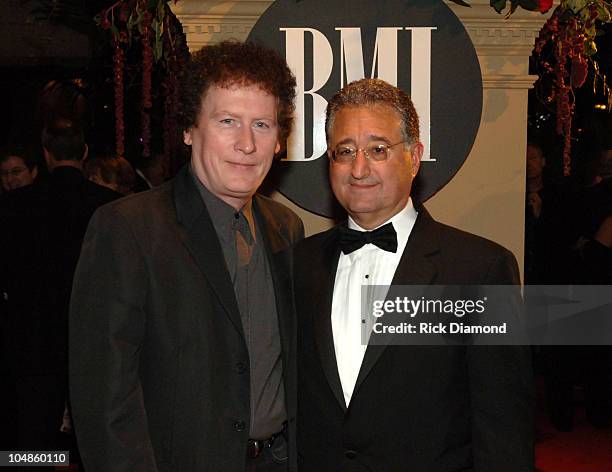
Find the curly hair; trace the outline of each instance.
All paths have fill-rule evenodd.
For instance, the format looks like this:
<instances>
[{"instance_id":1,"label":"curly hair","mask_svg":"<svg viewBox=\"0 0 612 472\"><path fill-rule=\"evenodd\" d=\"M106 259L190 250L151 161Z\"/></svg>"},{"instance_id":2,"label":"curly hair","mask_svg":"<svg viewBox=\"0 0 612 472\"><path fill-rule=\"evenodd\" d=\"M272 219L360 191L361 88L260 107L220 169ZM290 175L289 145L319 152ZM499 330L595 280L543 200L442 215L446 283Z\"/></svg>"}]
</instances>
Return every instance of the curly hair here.
<instances>
[{"instance_id":1,"label":"curly hair","mask_svg":"<svg viewBox=\"0 0 612 472\"><path fill-rule=\"evenodd\" d=\"M350 83L334 95L329 102L326 111L326 121L325 128L327 141L330 142L330 131L333 125L335 115L342 107L350 107L380 105L386 105L397 110L402 120L402 137L410 144L418 142L419 138L419 119L410 96L402 90L380 79L362 79Z\"/></svg>"},{"instance_id":2,"label":"curly hair","mask_svg":"<svg viewBox=\"0 0 612 472\"><path fill-rule=\"evenodd\" d=\"M277 120L279 127L279 140L284 142L290 133L293 120L296 81L285 60L275 51L251 42L225 41L214 45L205 46L200 50L193 54L181 77L177 117L181 131L196 125L202 104L202 98L212 85L225 88L236 85L243 86L255 85L278 99Z\"/></svg>"}]
</instances>

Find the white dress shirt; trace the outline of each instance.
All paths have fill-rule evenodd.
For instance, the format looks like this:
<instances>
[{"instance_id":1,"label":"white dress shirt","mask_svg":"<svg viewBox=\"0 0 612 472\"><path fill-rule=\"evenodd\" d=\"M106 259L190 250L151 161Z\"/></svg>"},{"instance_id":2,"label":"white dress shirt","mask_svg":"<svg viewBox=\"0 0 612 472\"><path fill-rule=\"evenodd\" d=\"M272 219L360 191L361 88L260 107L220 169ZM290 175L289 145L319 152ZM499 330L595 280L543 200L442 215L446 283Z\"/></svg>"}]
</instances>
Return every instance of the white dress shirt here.
<instances>
[{"instance_id":1,"label":"white dress shirt","mask_svg":"<svg viewBox=\"0 0 612 472\"><path fill-rule=\"evenodd\" d=\"M335 279L332 306L331 320L337 366L347 407L350 402L366 349L370 331L370 313L362 314L362 286L389 286L392 280L417 217L417 213L410 198L406 207L380 226L391 222L397 234L398 249L395 253L383 250L370 243L347 255L341 252ZM349 216L348 227L358 231L367 231L358 225ZM376 293L376 299L384 298L385 294ZM361 328L367 326L367 330Z\"/></svg>"}]
</instances>

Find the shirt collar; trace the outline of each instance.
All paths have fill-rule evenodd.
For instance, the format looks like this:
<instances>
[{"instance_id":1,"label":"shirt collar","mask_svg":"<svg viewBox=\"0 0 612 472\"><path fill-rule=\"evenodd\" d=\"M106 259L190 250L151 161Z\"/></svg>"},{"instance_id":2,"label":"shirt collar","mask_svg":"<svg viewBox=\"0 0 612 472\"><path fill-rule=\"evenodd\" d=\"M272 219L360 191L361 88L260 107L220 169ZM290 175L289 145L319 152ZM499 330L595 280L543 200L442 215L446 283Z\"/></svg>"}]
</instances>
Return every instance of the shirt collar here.
<instances>
[{"instance_id":1,"label":"shirt collar","mask_svg":"<svg viewBox=\"0 0 612 472\"><path fill-rule=\"evenodd\" d=\"M230 205L225 202L212 193L197 177L191 165L190 164L189 170L200 195L216 229L224 231L232 229L234 220L243 216L248 223L251 234L255 240L256 232L253 211L252 199L249 199L245 205L238 211Z\"/></svg>"},{"instance_id":2,"label":"shirt collar","mask_svg":"<svg viewBox=\"0 0 612 472\"><path fill-rule=\"evenodd\" d=\"M405 207L391 218L380 225L377 228L382 226L388 223L392 223L397 235L398 247L396 254L401 255L405 248L409 237L417 218L417 212L414 206L411 198L410 197ZM359 231L369 231L359 226L349 215L348 222L348 228ZM378 249L374 246L369 246L367 245L359 250L348 255L350 256L355 255L365 248Z\"/></svg>"}]
</instances>

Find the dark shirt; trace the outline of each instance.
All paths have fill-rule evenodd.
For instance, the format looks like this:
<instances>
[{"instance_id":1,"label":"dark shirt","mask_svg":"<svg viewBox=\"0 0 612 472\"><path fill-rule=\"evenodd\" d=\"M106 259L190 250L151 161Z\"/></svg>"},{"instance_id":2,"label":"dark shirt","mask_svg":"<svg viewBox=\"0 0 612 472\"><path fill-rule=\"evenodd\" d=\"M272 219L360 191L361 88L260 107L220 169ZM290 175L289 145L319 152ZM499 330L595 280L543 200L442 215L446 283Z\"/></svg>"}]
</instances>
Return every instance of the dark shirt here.
<instances>
[{"instance_id":1,"label":"dark shirt","mask_svg":"<svg viewBox=\"0 0 612 472\"><path fill-rule=\"evenodd\" d=\"M192 175L213 223L223 251L227 269L232 281L241 318L250 361L251 412L250 425L250 437L256 439L265 439L281 430L286 417L280 338L274 288L261 231L257 221L256 209L250 200L239 212L210 192L194 174L192 169Z\"/></svg>"}]
</instances>

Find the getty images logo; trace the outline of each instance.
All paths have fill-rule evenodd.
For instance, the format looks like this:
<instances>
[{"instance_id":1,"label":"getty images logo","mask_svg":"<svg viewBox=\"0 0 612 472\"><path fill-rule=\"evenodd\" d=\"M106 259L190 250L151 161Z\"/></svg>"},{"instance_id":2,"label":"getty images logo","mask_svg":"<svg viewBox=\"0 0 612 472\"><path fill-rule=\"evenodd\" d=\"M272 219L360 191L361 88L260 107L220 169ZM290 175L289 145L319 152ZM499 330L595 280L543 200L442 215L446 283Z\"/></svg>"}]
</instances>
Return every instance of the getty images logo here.
<instances>
[{"instance_id":1,"label":"getty images logo","mask_svg":"<svg viewBox=\"0 0 612 472\"><path fill-rule=\"evenodd\" d=\"M322 32L313 28L290 28L279 28L285 35L286 60L296 78L297 85L296 116L295 130L289 138L286 160L297 161L305 161L320 158L326 151L324 120L327 100L318 92L331 78L334 61L334 56L331 44ZM435 161L430 155L431 73L431 36L436 27L377 27L372 62L368 77L377 77L393 85L398 86L398 36L403 33L411 34L410 69L410 93L419 115L420 125L420 141L426 146L422 161ZM348 83L366 77L361 27L335 27L339 49L339 75L336 79L338 90ZM311 155L307 156L306 145L306 95L311 97L311 114L313 118ZM312 75L309 88L306 84L305 40L307 35L311 35L312 47Z\"/></svg>"},{"instance_id":2,"label":"getty images logo","mask_svg":"<svg viewBox=\"0 0 612 472\"><path fill-rule=\"evenodd\" d=\"M274 181L281 193L305 209L326 216L337 216L328 182L328 159L320 159L326 152L324 125L326 106L331 97L346 84L365 77L380 78L402 89L410 94L420 118L420 139L424 146L423 164L413 187L413 196L422 203L441 188L453 177L468 155L477 133L482 109L482 81L478 59L473 45L462 23L442 0L352 0L348 3L340 0L275 0L253 27L248 39L275 49L286 59L296 77L297 87L295 125L287 144L287 155L274 168Z\"/></svg>"}]
</instances>

